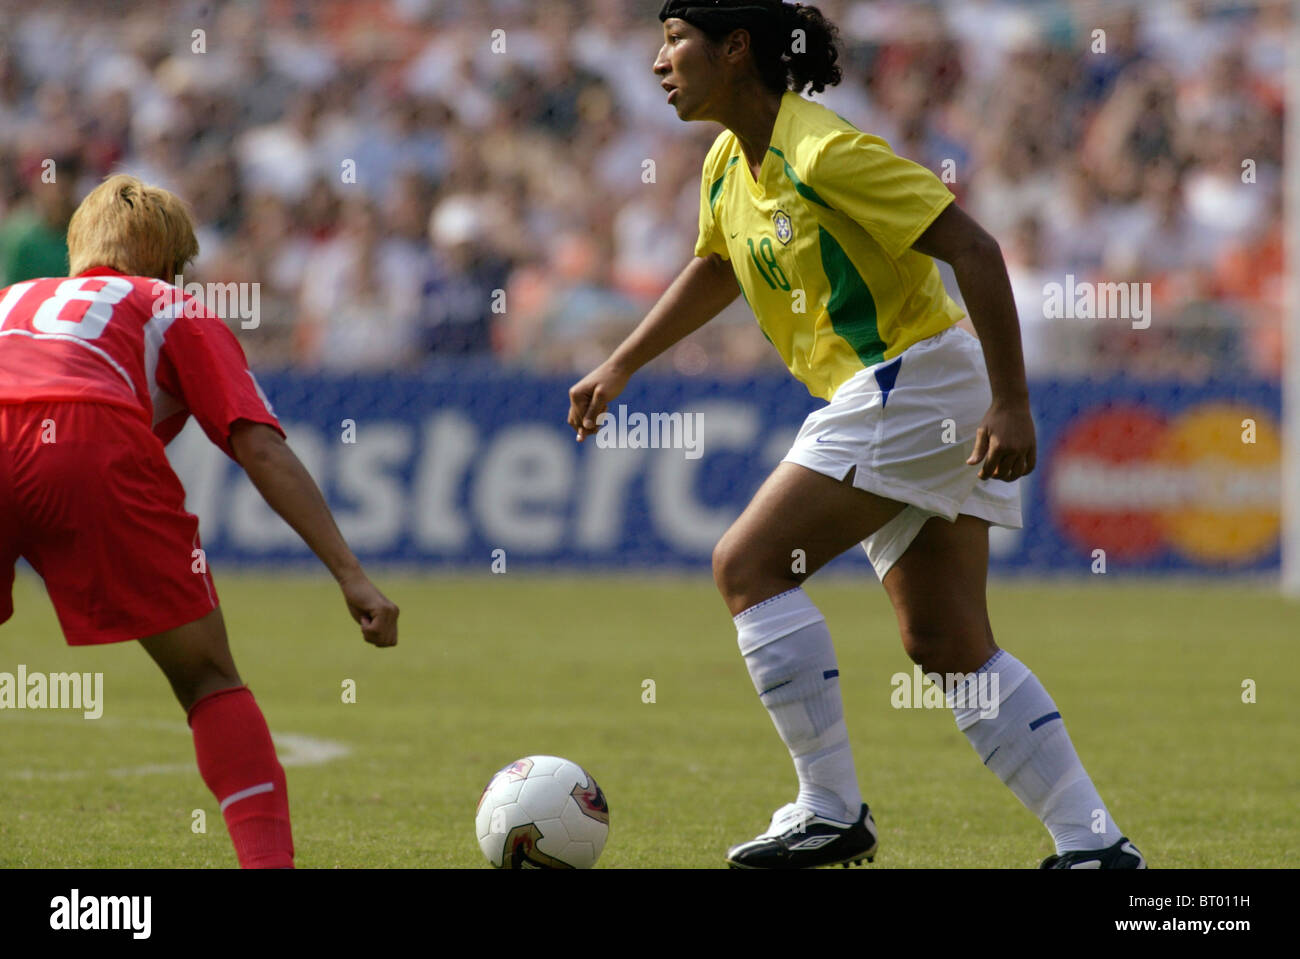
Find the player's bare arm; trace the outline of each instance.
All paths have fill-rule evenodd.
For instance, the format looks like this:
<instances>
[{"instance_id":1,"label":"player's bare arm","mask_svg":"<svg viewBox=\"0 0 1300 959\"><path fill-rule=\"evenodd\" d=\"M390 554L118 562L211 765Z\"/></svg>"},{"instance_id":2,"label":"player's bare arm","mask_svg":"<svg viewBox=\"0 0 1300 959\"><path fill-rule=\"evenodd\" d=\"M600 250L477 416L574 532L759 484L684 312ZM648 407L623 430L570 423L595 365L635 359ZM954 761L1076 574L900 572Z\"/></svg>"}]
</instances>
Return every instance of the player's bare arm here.
<instances>
[{"instance_id":1,"label":"player's bare arm","mask_svg":"<svg viewBox=\"0 0 1300 959\"><path fill-rule=\"evenodd\" d=\"M597 419L611 401L619 395L635 372L686 336L703 326L737 298L740 290L730 263L717 254L695 258L686 266L638 326L603 364L570 389L571 406L568 421L580 441L597 430Z\"/></svg>"},{"instance_id":2,"label":"player's bare arm","mask_svg":"<svg viewBox=\"0 0 1300 959\"><path fill-rule=\"evenodd\" d=\"M913 245L915 250L951 264L973 324L979 336L988 369L993 401L979 428L969 464L981 464L980 479L996 478L1010 482L1033 471L1036 461L1036 439L1030 410L1018 320L1005 263L996 240L954 203L946 208Z\"/></svg>"},{"instance_id":3,"label":"player's bare arm","mask_svg":"<svg viewBox=\"0 0 1300 959\"><path fill-rule=\"evenodd\" d=\"M296 455L276 430L266 425L244 420L237 422L231 429L230 443L236 459L269 505L296 531L330 571L340 586L351 615L361 626L365 641L382 648L396 645L398 609L369 579L342 536L317 485Z\"/></svg>"}]
</instances>

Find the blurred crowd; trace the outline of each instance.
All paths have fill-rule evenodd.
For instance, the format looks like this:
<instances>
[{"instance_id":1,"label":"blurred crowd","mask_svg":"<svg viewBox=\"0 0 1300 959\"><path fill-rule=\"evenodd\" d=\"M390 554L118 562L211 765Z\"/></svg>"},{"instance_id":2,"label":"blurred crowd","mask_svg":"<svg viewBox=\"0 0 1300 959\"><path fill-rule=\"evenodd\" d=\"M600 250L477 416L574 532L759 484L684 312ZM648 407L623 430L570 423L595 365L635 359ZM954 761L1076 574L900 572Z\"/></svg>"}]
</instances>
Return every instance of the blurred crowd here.
<instances>
[{"instance_id":1,"label":"blurred crowd","mask_svg":"<svg viewBox=\"0 0 1300 959\"><path fill-rule=\"evenodd\" d=\"M255 366L373 370L418 366L433 357L480 357L544 370L582 371L602 359L688 261L695 241L701 162L717 127L678 122L650 69L662 39L657 0L300 0L21 3L0 0L0 284L67 271L62 233L79 197L110 171L125 171L178 192L194 210L202 253L185 281L260 283L258 327L236 331ZM931 2L824 0L817 5L842 28L845 82L817 99L946 178L964 206L1000 241L1012 275L1031 372L1112 368L1203 377L1226 366L1278 374L1283 282L1281 175L1287 4L1282 0L1104 0ZM731 373L778 362L741 301L660 362L682 373ZM1049 318L1043 288L1069 275L1079 282L1150 282L1152 325Z\"/></svg>"}]
</instances>

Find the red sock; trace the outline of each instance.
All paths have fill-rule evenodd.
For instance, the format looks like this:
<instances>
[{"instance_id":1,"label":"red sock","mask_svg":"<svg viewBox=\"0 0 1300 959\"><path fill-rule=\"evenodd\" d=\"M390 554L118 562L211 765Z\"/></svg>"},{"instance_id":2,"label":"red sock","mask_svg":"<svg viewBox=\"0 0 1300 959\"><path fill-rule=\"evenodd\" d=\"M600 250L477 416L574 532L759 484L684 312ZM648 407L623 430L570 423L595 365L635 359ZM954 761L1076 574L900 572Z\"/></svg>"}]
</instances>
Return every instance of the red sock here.
<instances>
[{"instance_id":1,"label":"red sock","mask_svg":"<svg viewBox=\"0 0 1300 959\"><path fill-rule=\"evenodd\" d=\"M276 756L269 730L261 711L246 686L220 690L203 697L190 708L187 718L192 729L200 775L220 803L241 868L293 868L293 850L285 773Z\"/></svg>"}]
</instances>

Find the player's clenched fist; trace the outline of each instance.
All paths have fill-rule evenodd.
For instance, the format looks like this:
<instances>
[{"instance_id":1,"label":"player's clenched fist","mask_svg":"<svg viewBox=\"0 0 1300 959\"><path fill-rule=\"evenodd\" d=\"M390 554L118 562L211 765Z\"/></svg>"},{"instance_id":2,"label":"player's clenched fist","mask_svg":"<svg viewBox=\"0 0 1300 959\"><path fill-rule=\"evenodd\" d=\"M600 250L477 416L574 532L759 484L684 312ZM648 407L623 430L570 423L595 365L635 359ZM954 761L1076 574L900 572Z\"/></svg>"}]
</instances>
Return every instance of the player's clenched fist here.
<instances>
[{"instance_id":1,"label":"player's clenched fist","mask_svg":"<svg viewBox=\"0 0 1300 959\"><path fill-rule=\"evenodd\" d=\"M397 620L400 610L363 574L359 574L354 578L343 578L339 583L352 618L361 625L365 641L380 647L391 647L397 644Z\"/></svg>"},{"instance_id":2,"label":"player's clenched fist","mask_svg":"<svg viewBox=\"0 0 1300 959\"><path fill-rule=\"evenodd\" d=\"M594 434L599 427L598 419L606 410L609 402L618 396L626 386L629 376L616 366L606 362L575 385L569 390L570 404L568 423L576 432L579 443L588 435Z\"/></svg>"},{"instance_id":3,"label":"player's clenched fist","mask_svg":"<svg viewBox=\"0 0 1300 959\"><path fill-rule=\"evenodd\" d=\"M1031 413L1027 402L1004 405L995 401L978 428L975 447L967 461L968 465L981 465L979 478L983 480L993 478L1011 482L1032 472L1036 465L1036 437Z\"/></svg>"}]
</instances>

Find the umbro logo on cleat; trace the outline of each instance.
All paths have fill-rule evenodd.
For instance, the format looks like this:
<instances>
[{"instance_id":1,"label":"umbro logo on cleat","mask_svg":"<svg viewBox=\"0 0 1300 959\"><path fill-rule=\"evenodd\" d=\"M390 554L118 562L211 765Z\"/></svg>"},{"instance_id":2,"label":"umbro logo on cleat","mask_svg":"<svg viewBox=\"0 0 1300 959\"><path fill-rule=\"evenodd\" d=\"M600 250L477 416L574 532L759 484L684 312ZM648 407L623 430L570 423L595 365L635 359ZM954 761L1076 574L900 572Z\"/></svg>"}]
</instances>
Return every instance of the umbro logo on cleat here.
<instances>
[{"instance_id":1,"label":"umbro logo on cleat","mask_svg":"<svg viewBox=\"0 0 1300 959\"><path fill-rule=\"evenodd\" d=\"M816 849L833 842L840 837L837 835L818 835L793 843L787 847L791 850L795 850Z\"/></svg>"}]
</instances>

